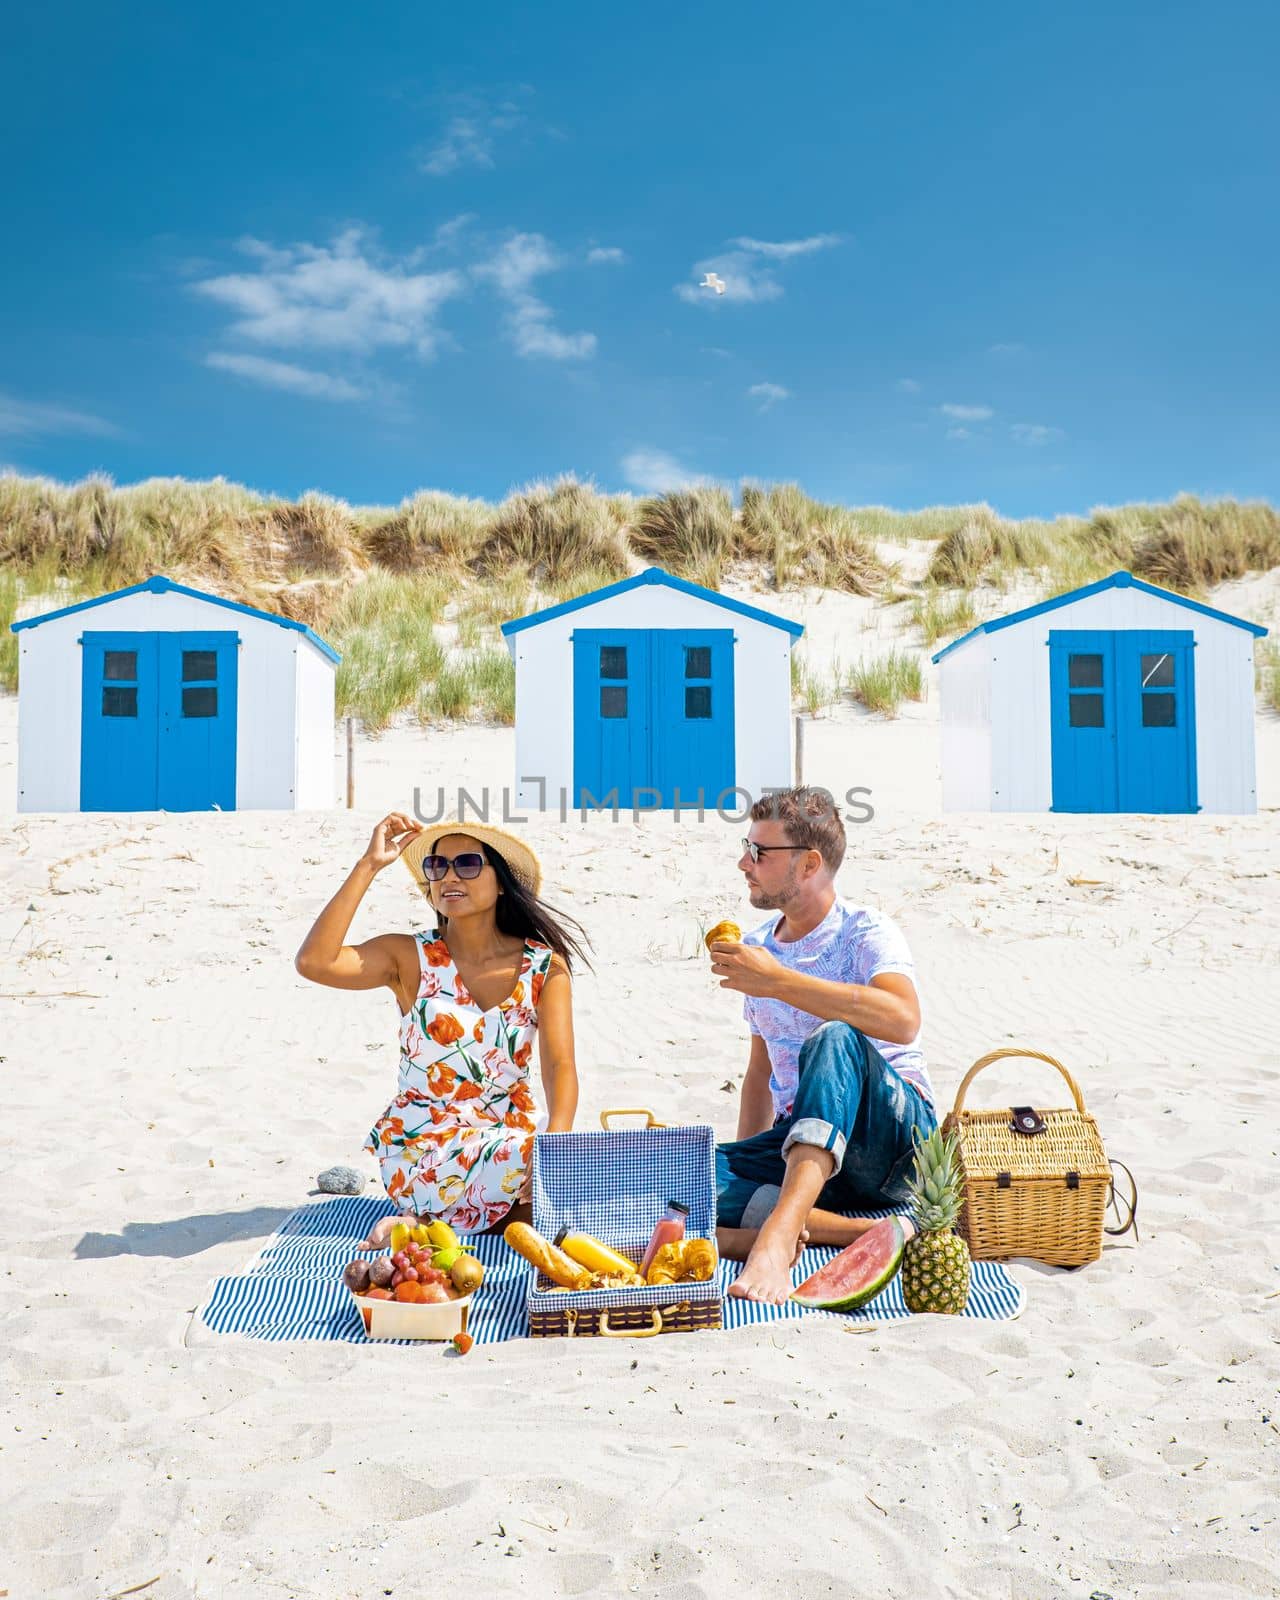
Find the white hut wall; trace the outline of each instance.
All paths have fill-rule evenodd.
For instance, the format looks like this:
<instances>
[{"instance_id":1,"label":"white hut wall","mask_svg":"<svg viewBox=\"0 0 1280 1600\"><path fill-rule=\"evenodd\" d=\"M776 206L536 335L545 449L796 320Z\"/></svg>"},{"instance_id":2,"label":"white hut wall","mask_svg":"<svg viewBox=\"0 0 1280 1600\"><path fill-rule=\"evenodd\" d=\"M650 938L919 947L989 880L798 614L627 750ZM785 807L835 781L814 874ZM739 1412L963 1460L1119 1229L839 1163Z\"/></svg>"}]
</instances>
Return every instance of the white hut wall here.
<instances>
[{"instance_id":1,"label":"white hut wall","mask_svg":"<svg viewBox=\"0 0 1280 1600\"><path fill-rule=\"evenodd\" d=\"M986 811L992 809L992 745L991 722L990 636L980 633L939 662L941 713L941 746L943 805L945 811Z\"/></svg>"},{"instance_id":2,"label":"white hut wall","mask_svg":"<svg viewBox=\"0 0 1280 1600\"><path fill-rule=\"evenodd\" d=\"M329 809L335 804L337 789L335 758L335 665L306 635L294 634L297 697L295 719L296 766L297 776L294 804L296 809Z\"/></svg>"}]
</instances>

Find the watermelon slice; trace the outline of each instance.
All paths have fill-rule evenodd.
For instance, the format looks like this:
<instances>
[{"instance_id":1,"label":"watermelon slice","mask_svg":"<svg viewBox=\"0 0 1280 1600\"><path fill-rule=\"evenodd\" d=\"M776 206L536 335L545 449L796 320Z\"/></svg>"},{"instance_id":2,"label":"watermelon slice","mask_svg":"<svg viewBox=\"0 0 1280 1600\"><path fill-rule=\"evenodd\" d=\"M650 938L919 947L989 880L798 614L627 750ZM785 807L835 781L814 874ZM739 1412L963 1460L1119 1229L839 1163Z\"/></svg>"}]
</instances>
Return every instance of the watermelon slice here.
<instances>
[{"instance_id":1,"label":"watermelon slice","mask_svg":"<svg viewBox=\"0 0 1280 1600\"><path fill-rule=\"evenodd\" d=\"M906 1241L906 1234L898 1217L890 1217L880 1221L792 1292L790 1299L804 1307L834 1311L853 1311L870 1301L888 1285L900 1268Z\"/></svg>"}]
</instances>

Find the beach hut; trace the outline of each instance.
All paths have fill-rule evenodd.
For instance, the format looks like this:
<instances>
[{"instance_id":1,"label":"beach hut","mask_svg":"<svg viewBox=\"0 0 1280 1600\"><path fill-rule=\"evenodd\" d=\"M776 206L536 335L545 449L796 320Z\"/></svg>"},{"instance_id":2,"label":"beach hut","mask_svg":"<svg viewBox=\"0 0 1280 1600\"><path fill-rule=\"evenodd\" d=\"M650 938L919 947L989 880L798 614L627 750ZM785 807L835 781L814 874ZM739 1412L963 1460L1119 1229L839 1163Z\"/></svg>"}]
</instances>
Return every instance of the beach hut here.
<instances>
[{"instance_id":1,"label":"beach hut","mask_svg":"<svg viewBox=\"0 0 1280 1600\"><path fill-rule=\"evenodd\" d=\"M305 625L178 584L162 576L143 583L11 624L19 642L18 808L22 811L83 811L328 808L335 801L334 686L337 653Z\"/></svg>"},{"instance_id":2,"label":"beach hut","mask_svg":"<svg viewBox=\"0 0 1280 1600\"><path fill-rule=\"evenodd\" d=\"M1256 811L1253 641L1267 629L1120 572L1085 587L979 625L933 656L940 669L943 799L946 810L1180 813L1244 813Z\"/></svg>"},{"instance_id":3,"label":"beach hut","mask_svg":"<svg viewBox=\"0 0 1280 1600\"><path fill-rule=\"evenodd\" d=\"M651 567L632 577L502 625L516 668L516 791L521 808L544 809L567 806L612 806L660 810L706 805L741 810L742 792L756 799L766 787L786 787L791 781L791 648L804 629L795 622Z\"/></svg>"}]
</instances>

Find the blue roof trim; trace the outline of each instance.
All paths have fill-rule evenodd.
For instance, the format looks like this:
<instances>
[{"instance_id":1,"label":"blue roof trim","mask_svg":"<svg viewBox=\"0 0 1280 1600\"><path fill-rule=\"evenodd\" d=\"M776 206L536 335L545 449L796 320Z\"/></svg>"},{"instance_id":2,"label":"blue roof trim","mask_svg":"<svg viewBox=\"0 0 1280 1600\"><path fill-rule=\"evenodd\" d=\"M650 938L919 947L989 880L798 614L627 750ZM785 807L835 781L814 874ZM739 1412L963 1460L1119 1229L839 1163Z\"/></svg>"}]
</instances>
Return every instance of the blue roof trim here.
<instances>
[{"instance_id":1,"label":"blue roof trim","mask_svg":"<svg viewBox=\"0 0 1280 1600\"><path fill-rule=\"evenodd\" d=\"M1204 616L1242 628L1257 637L1265 637L1268 631L1265 627L1221 611L1162 587L1154 585L1135 577L1127 571L1119 571L1104 579L1005 616L981 623L931 657L934 664L979 634L991 633L1111 588L1131 587L1156 597L1170 601Z\"/></svg>"},{"instance_id":2,"label":"blue roof trim","mask_svg":"<svg viewBox=\"0 0 1280 1600\"><path fill-rule=\"evenodd\" d=\"M298 621L263 611L177 583L162 576L154 576L146 581L85 601L12 623L11 631L16 632L39 625L45 622L90 609L120 598L142 592L161 593L172 592L195 598L302 633L329 659L336 664L341 660L339 653L308 626Z\"/></svg>"},{"instance_id":3,"label":"blue roof trim","mask_svg":"<svg viewBox=\"0 0 1280 1600\"><path fill-rule=\"evenodd\" d=\"M804 632L803 625L723 595L718 592L678 578L657 567L650 567L641 573L576 598L502 624L501 632L506 637L642 586L661 585L714 604L736 613L778 628L798 639Z\"/></svg>"}]
</instances>

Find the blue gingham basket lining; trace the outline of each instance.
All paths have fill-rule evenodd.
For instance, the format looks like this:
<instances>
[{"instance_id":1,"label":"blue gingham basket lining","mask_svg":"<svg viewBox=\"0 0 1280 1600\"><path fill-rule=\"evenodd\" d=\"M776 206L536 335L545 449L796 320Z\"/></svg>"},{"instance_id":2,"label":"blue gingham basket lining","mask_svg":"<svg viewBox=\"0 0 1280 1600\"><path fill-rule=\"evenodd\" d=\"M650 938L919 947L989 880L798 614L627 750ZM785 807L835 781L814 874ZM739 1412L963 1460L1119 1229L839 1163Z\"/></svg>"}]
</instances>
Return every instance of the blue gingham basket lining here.
<instances>
[{"instance_id":1,"label":"blue gingham basket lining","mask_svg":"<svg viewBox=\"0 0 1280 1600\"><path fill-rule=\"evenodd\" d=\"M693 1125L613 1131L582 1130L536 1136L533 1157L533 1226L550 1241L564 1228L585 1232L638 1261L643 1254L655 1226L672 1199L690 1207L685 1231L688 1238L715 1238L715 1135L710 1125ZM702 1283L574 1291L538 1289L536 1271L529 1269L529 1305L540 1313L568 1310L620 1309L719 1300L723 1292L717 1277Z\"/></svg>"}]
</instances>

